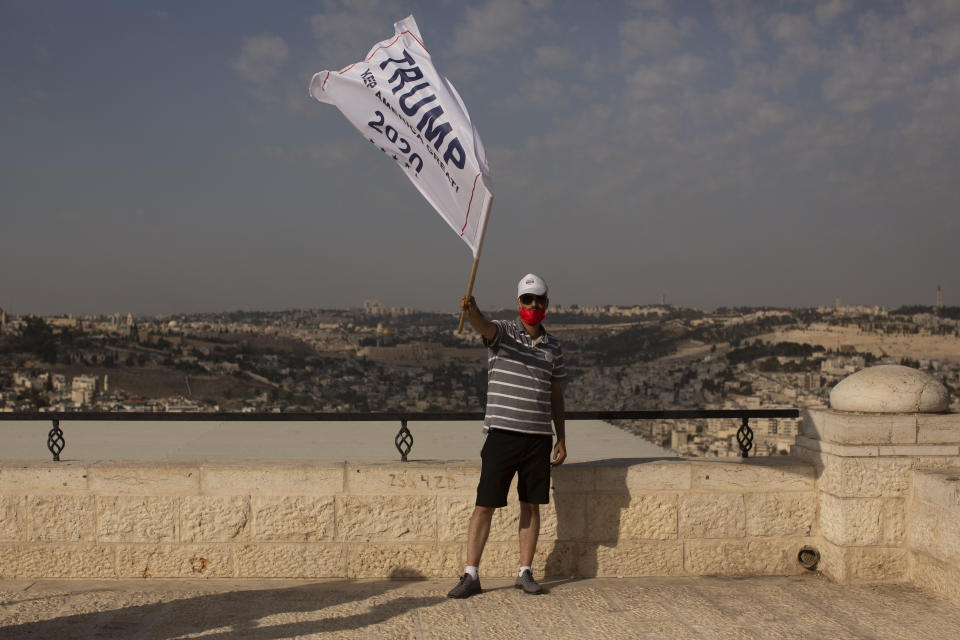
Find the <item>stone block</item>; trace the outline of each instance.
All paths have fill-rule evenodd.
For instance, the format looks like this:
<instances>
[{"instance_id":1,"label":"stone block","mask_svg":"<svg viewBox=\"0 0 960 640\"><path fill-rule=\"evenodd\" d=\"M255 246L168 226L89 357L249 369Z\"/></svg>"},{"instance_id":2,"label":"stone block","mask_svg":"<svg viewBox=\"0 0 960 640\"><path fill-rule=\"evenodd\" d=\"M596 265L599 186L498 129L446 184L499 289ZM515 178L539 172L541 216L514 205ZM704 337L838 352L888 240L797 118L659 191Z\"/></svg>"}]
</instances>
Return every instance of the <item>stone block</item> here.
<instances>
[{"instance_id":1,"label":"stone block","mask_svg":"<svg viewBox=\"0 0 960 640\"><path fill-rule=\"evenodd\" d=\"M750 458L744 461L718 462L693 462L692 484L693 490L746 492L751 491L806 491L814 489L816 477L812 465L783 457L776 458Z\"/></svg>"},{"instance_id":2,"label":"stone block","mask_svg":"<svg viewBox=\"0 0 960 640\"><path fill-rule=\"evenodd\" d=\"M906 549L899 547L845 547L832 544L824 540L821 544L821 564L823 573L833 580L843 584L868 583L895 583L905 581L908 575L908 558Z\"/></svg>"},{"instance_id":3,"label":"stone block","mask_svg":"<svg viewBox=\"0 0 960 640\"><path fill-rule=\"evenodd\" d=\"M598 485L604 483L597 477L606 470L590 463L571 463L562 465L551 470L551 483L554 493L578 493L594 491ZM609 489L605 486L601 486L599 490L604 491ZM625 472L625 467L613 470Z\"/></svg>"},{"instance_id":4,"label":"stone block","mask_svg":"<svg viewBox=\"0 0 960 640\"><path fill-rule=\"evenodd\" d=\"M578 541L584 538L586 525L586 504L591 497L584 494L553 494L550 504L540 506L541 519L540 540Z\"/></svg>"},{"instance_id":5,"label":"stone block","mask_svg":"<svg viewBox=\"0 0 960 640\"><path fill-rule=\"evenodd\" d=\"M336 497L336 511L338 539L345 541L435 541L437 537L437 498L429 495L416 495L360 496L349 495Z\"/></svg>"},{"instance_id":6,"label":"stone block","mask_svg":"<svg viewBox=\"0 0 960 640\"><path fill-rule=\"evenodd\" d=\"M578 568L579 575L585 577L631 577L654 576L674 576L683 574L683 543L677 540L650 540L646 541L622 541L614 545L584 543L580 545Z\"/></svg>"},{"instance_id":7,"label":"stone block","mask_svg":"<svg viewBox=\"0 0 960 640\"><path fill-rule=\"evenodd\" d=\"M778 537L809 536L813 531L817 510L817 496L812 492L784 492L772 493L745 494L746 535L750 537Z\"/></svg>"},{"instance_id":8,"label":"stone block","mask_svg":"<svg viewBox=\"0 0 960 640\"><path fill-rule=\"evenodd\" d=\"M532 568L536 576L579 576L579 567L581 543L562 540L539 542ZM505 573L506 576L515 576L519 564L515 546L512 570Z\"/></svg>"},{"instance_id":9,"label":"stone block","mask_svg":"<svg viewBox=\"0 0 960 640\"><path fill-rule=\"evenodd\" d=\"M437 496L437 538L439 542L466 542L469 523L475 507L475 499L467 496Z\"/></svg>"},{"instance_id":10,"label":"stone block","mask_svg":"<svg viewBox=\"0 0 960 640\"><path fill-rule=\"evenodd\" d=\"M907 544L908 548L926 553L938 560L960 567L960 509L950 509L922 502L915 502L910 511L910 520L907 535Z\"/></svg>"},{"instance_id":11,"label":"stone block","mask_svg":"<svg viewBox=\"0 0 960 640\"><path fill-rule=\"evenodd\" d=\"M200 471L198 466L168 463L143 463L139 464L107 463L97 463L89 466L88 471L89 488L94 493L100 495L171 495L175 496L192 495L199 493L200 483Z\"/></svg>"},{"instance_id":12,"label":"stone block","mask_svg":"<svg viewBox=\"0 0 960 640\"><path fill-rule=\"evenodd\" d=\"M917 470L913 475L914 496L919 500L944 507L960 507L960 473L935 472Z\"/></svg>"},{"instance_id":13,"label":"stone block","mask_svg":"<svg viewBox=\"0 0 960 640\"><path fill-rule=\"evenodd\" d=\"M87 468L86 464L70 461L54 462L50 461L25 463L7 462L0 463L0 494L36 495L49 493L62 494L72 494L86 492L88 488Z\"/></svg>"},{"instance_id":14,"label":"stone block","mask_svg":"<svg viewBox=\"0 0 960 640\"><path fill-rule=\"evenodd\" d=\"M649 493L667 491L685 491L691 488L691 465L689 461L683 460L658 460L631 465L627 470L625 481L625 487L619 486L612 486L608 478L612 472L618 469L611 467L600 467L598 473L598 490L616 490L620 492L639 493Z\"/></svg>"},{"instance_id":15,"label":"stone block","mask_svg":"<svg viewBox=\"0 0 960 640\"><path fill-rule=\"evenodd\" d=\"M911 552L909 556L909 572L910 580L914 585L923 589L937 593L955 602L960 604L960 567L940 562L921 553Z\"/></svg>"},{"instance_id":16,"label":"stone block","mask_svg":"<svg viewBox=\"0 0 960 640\"><path fill-rule=\"evenodd\" d=\"M23 553L24 544L0 543L0 579L14 579L18 577L19 573L21 557Z\"/></svg>"},{"instance_id":17,"label":"stone block","mask_svg":"<svg viewBox=\"0 0 960 640\"><path fill-rule=\"evenodd\" d=\"M809 450L809 451L826 453L838 456L855 457L875 457L879 455L879 445L846 445L829 442L798 435L796 439L797 447Z\"/></svg>"},{"instance_id":18,"label":"stone block","mask_svg":"<svg viewBox=\"0 0 960 640\"><path fill-rule=\"evenodd\" d=\"M911 486L912 470L912 461L908 458L857 458L835 456L828 454L822 454L821 459L822 469L819 482L819 489L839 497L906 497Z\"/></svg>"},{"instance_id":19,"label":"stone block","mask_svg":"<svg viewBox=\"0 0 960 640\"><path fill-rule=\"evenodd\" d=\"M621 517L630 504L630 496L626 494L612 494L608 495L598 494L590 497L586 504L586 539L590 541L603 542L614 544L619 540Z\"/></svg>"},{"instance_id":20,"label":"stone block","mask_svg":"<svg viewBox=\"0 0 960 640\"><path fill-rule=\"evenodd\" d=\"M250 539L250 500L248 496L186 496L181 498L180 509L181 542L228 542Z\"/></svg>"},{"instance_id":21,"label":"stone block","mask_svg":"<svg viewBox=\"0 0 960 640\"><path fill-rule=\"evenodd\" d=\"M113 548L108 545L86 544L64 544L48 545L35 544L22 546L17 574L17 578L116 578Z\"/></svg>"},{"instance_id":22,"label":"stone block","mask_svg":"<svg viewBox=\"0 0 960 640\"><path fill-rule=\"evenodd\" d=\"M906 542L909 549L919 551L936 557L940 555L941 534L942 528L940 523L942 508L925 502L920 501L912 503L909 513Z\"/></svg>"},{"instance_id":23,"label":"stone block","mask_svg":"<svg viewBox=\"0 0 960 640\"><path fill-rule=\"evenodd\" d=\"M960 414L953 413L949 414L918 414L917 419L917 444L945 444L950 443L955 444L960 443Z\"/></svg>"},{"instance_id":24,"label":"stone block","mask_svg":"<svg viewBox=\"0 0 960 640\"><path fill-rule=\"evenodd\" d=\"M960 456L920 456L912 459L914 468L926 470L949 471L954 475L960 474Z\"/></svg>"},{"instance_id":25,"label":"stone block","mask_svg":"<svg viewBox=\"0 0 960 640\"><path fill-rule=\"evenodd\" d=\"M724 493L692 493L680 495L678 507L678 530L680 538L726 538L743 537L746 533L744 498L742 494Z\"/></svg>"},{"instance_id":26,"label":"stone block","mask_svg":"<svg viewBox=\"0 0 960 640\"><path fill-rule=\"evenodd\" d=\"M846 568L845 563L844 548L839 545L836 545L825 539L820 539L815 545L819 550L821 555L818 570L825 576L831 580L842 584L846 579Z\"/></svg>"},{"instance_id":27,"label":"stone block","mask_svg":"<svg viewBox=\"0 0 960 640\"><path fill-rule=\"evenodd\" d=\"M911 445L879 446L879 456L956 456L960 455L960 446L956 445L931 445Z\"/></svg>"},{"instance_id":28,"label":"stone block","mask_svg":"<svg viewBox=\"0 0 960 640\"><path fill-rule=\"evenodd\" d=\"M346 576L346 555L342 543L270 543L240 544L236 546L236 575L240 578L329 578Z\"/></svg>"},{"instance_id":29,"label":"stone block","mask_svg":"<svg viewBox=\"0 0 960 640\"><path fill-rule=\"evenodd\" d=\"M299 462L273 462L269 464L245 463L241 464L215 463L205 463L200 470L201 491L205 494L292 495L320 495L341 493L344 488L345 465L341 463L310 464Z\"/></svg>"},{"instance_id":30,"label":"stone block","mask_svg":"<svg viewBox=\"0 0 960 640\"><path fill-rule=\"evenodd\" d=\"M418 543L408 544L386 543L354 544L347 543L347 576L351 578L422 577L453 577L463 572L463 545L456 543ZM487 566L484 561L485 576Z\"/></svg>"},{"instance_id":31,"label":"stone block","mask_svg":"<svg viewBox=\"0 0 960 640\"><path fill-rule=\"evenodd\" d=\"M905 500L897 498L839 498L821 491L820 496L820 530L823 537L836 544L850 546L879 545L896 545L904 542L905 528Z\"/></svg>"},{"instance_id":32,"label":"stone block","mask_svg":"<svg viewBox=\"0 0 960 640\"><path fill-rule=\"evenodd\" d=\"M917 416L913 413L898 414L850 413L819 409L808 409L804 415L802 431L804 436L832 443L846 445L875 445L912 444L917 442Z\"/></svg>"},{"instance_id":33,"label":"stone block","mask_svg":"<svg viewBox=\"0 0 960 640\"><path fill-rule=\"evenodd\" d=\"M345 492L352 495L421 494L475 494L480 472L480 464L475 465L451 466L440 465L370 464L359 466L347 465L345 480Z\"/></svg>"},{"instance_id":34,"label":"stone block","mask_svg":"<svg viewBox=\"0 0 960 640\"><path fill-rule=\"evenodd\" d=\"M505 507L496 509L492 518L489 539L495 541L504 541L517 540L520 520L520 507L515 498L512 502ZM541 506L541 519L545 514L545 509Z\"/></svg>"},{"instance_id":35,"label":"stone block","mask_svg":"<svg viewBox=\"0 0 960 640\"><path fill-rule=\"evenodd\" d=\"M794 575L805 571L796 558L802 545L810 543L808 539L801 538L754 539L714 540L699 539L683 541L685 572L692 575Z\"/></svg>"},{"instance_id":36,"label":"stone block","mask_svg":"<svg viewBox=\"0 0 960 640\"><path fill-rule=\"evenodd\" d=\"M0 495L0 542L23 542L26 538L27 527L26 518L26 498L22 496L8 496Z\"/></svg>"},{"instance_id":37,"label":"stone block","mask_svg":"<svg viewBox=\"0 0 960 640\"><path fill-rule=\"evenodd\" d=\"M648 494L631 496L621 495L599 495L589 498L586 502L587 541L616 543L631 540L658 539L677 539L678 502L677 494Z\"/></svg>"},{"instance_id":38,"label":"stone block","mask_svg":"<svg viewBox=\"0 0 960 640\"><path fill-rule=\"evenodd\" d=\"M334 539L335 533L335 502L333 496L254 496L251 500L254 528L253 539L266 541L310 542Z\"/></svg>"},{"instance_id":39,"label":"stone block","mask_svg":"<svg viewBox=\"0 0 960 640\"><path fill-rule=\"evenodd\" d=\"M94 500L92 496L69 495L65 496L45 495L27 496L28 532L28 540L38 542L65 542L92 541L94 537Z\"/></svg>"},{"instance_id":40,"label":"stone block","mask_svg":"<svg viewBox=\"0 0 960 640\"><path fill-rule=\"evenodd\" d=\"M96 500L97 518L97 540L103 542L176 542L177 533L179 510L179 498L166 496L98 496Z\"/></svg>"},{"instance_id":41,"label":"stone block","mask_svg":"<svg viewBox=\"0 0 960 640\"><path fill-rule=\"evenodd\" d=\"M120 544L117 549L117 573L120 578L229 578L235 575L232 550L230 545L142 545Z\"/></svg>"}]
</instances>

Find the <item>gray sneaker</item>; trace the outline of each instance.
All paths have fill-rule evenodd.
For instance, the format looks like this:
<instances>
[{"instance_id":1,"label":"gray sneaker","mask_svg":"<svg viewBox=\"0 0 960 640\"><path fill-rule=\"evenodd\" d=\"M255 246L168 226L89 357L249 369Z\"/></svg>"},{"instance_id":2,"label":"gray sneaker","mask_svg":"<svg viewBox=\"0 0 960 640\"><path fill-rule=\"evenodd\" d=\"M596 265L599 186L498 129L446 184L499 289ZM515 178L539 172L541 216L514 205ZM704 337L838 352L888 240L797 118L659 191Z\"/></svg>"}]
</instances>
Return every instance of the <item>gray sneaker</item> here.
<instances>
[{"instance_id":1,"label":"gray sneaker","mask_svg":"<svg viewBox=\"0 0 960 640\"><path fill-rule=\"evenodd\" d=\"M448 597L461 599L482 592L480 581L471 577L470 573L465 573L461 578L459 583L453 589L448 592Z\"/></svg>"},{"instance_id":2,"label":"gray sneaker","mask_svg":"<svg viewBox=\"0 0 960 640\"><path fill-rule=\"evenodd\" d=\"M523 589L524 592L530 594L542 594L542 587L533 579L531 571L525 569L516 580L515 583L516 588Z\"/></svg>"}]
</instances>

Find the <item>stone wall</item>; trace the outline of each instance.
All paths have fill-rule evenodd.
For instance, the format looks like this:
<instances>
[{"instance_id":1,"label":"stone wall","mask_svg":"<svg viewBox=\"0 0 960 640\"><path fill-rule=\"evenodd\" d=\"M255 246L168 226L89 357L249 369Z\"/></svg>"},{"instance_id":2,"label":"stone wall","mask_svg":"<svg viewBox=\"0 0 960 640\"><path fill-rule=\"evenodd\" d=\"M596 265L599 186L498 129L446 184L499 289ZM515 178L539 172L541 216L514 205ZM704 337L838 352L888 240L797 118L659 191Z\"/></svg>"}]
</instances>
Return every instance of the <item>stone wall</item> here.
<instances>
[{"instance_id":1,"label":"stone wall","mask_svg":"<svg viewBox=\"0 0 960 640\"><path fill-rule=\"evenodd\" d=\"M463 570L467 521L472 511L479 466L471 463L321 464L247 462L231 464L73 463L0 464L0 578L266 578L295 578L415 576L454 577ZM565 465L554 471L552 503L542 510L542 532L535 570L538 575L617 576L678 575L785 575L803 571L796 559L801 547L819 540L814 466L786 458L760 458L740 461L647 460ZM483 561L484 576L508 576L516 570L518 511L512 489L510 506L497 511Z\"/></svg>"},{"instance_id":2,"label":"stone wall","mask_svg":"<svg viewBox=\"0 0 960 640\"><path fill-rule=\"evenodd\" d=\"M927 471L960 469L960 414L911 414L856 413L825 409L811 409L804 412L794 455L815 465L820 529L821 569L825 575L839 582L908 582L914 573L908 540L916 526L915 518L924 510L915 508L917 483L928 476Z\"/></svg>"},{"instance_id":3,"label":"stone wall","mask_svg":"<svg viewBox=\"0 0 960 640\"><path fill-rule=\"evenodd\" d=\"M804 412L794 455L812 463L816 468L821 539L822 571L837 582L902 582L909 579L909 563L906 544L909 505L915 469L950 469L960 465L960 417L953 414L900 414L852 413L827 409L811 409Z\"/></svg>"},{"instance_id":4,"label":"stone wall","mask_svg":"<svg viewBox=\"0 0 960 640\"><path fill-rule=\"evenodd\" d=\"M912 582L923 588L935 591L960 601L960 472L917 471L914 475L913 482L912 498L908 514L908 525L906 535L910 577Z\"/></svg>"}]
</instances>

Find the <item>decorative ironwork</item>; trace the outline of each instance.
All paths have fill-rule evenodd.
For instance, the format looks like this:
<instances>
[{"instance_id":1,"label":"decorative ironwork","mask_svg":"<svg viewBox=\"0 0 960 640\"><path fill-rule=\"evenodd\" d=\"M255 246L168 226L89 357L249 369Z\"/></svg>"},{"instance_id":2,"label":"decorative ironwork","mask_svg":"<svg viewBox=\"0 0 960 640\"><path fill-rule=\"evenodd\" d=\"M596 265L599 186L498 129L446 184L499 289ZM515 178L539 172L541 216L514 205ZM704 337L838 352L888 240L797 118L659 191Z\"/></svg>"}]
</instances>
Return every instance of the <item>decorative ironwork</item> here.
<instances>
[{"instance_id":1,"label":"decorative ironwork","mask_svg":"<svg viewBox=\"0 0 960 640\"><path fill-rule=\"evenodd\" d=\"M407 427L407 419L401 419L401 427L395 438L395 445L401 455L401 461L405 462L408 461L407 455L412 448L414 440L412 434Z\"/></svg>"},{"instance_id":2,"label":"decorative ironwork","mask_svg":"<svg viewBox=\"0 0 960 640\"><path fill-rule=\"evenodd\" d=\"M48 449L53 455L53 461L60 461L59 453L63 450L65 443L62 430L59 428L60 421L56 419L52 420L53 427L48 434L47 445Z\"/></svg>"},{"instance_id":3,"label":"decorative ironwork","mask_svg":"<svg viewBox=\"0 0 960 640\"><path fill-rule=\"evenodd\" d=\"M253 413L231 412L176 413L158 412L111 412L59 411L55 412L0 412L0 421L21 421L52 420L54 427L49 433L47 445L55 461L59 461L59 454L64 446L63 432L59 428L60 420L95 421L154 421L167 422L188 421L195 422L292 421L343 422L386 421L401 420L402 426L395 439L395 444L405 462L412 447L414 438L407 427L408 420L421 421L482 421L485 415L481 412L451 412L405 413L395 412L344 413L317 413L297 412L283 413L261 412ZM723 419L742 418L742 425L737 434L742 457L747 457L753 446L753 433L748 424L749 418L799 418L798 409L681 409L674 410L612 411L572 411L565 414L567 421L580 420L660 420L683 419Z\"/></svg>"},{"instance_id":4,"label":"decorative ironwork","mask_svg":"<svg viewBox=\"0 0 960 640\"><path fill-rule=\"evenodd\" d=\"M741 453L741 457L747 458L751 449L753 448L753 432L748 423L749 417L744 415L742 419L742 424L737 433L737 439Z\"/></svg>"}]
</instances>

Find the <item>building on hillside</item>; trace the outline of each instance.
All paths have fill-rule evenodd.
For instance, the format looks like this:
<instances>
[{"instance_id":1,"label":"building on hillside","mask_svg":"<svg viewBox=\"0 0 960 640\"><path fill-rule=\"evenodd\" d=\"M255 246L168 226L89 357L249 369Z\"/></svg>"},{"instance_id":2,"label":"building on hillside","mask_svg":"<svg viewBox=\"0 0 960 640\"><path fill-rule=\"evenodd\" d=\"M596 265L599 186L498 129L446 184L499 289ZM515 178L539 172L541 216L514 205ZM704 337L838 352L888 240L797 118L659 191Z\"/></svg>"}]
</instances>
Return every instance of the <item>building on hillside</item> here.
<instances>
[{"instance_id":1,"label":"building on hillside","mask_svg":"<svg viewBox=\"0 0 960 640\"><path fill-rule=\"evenodd\" d=\"M82 406L91 403L96 394L97 382L97 378L93 376L83 375L73 377L71 384L71 401L77 406Z\"/></svg>"}]
</instances>

